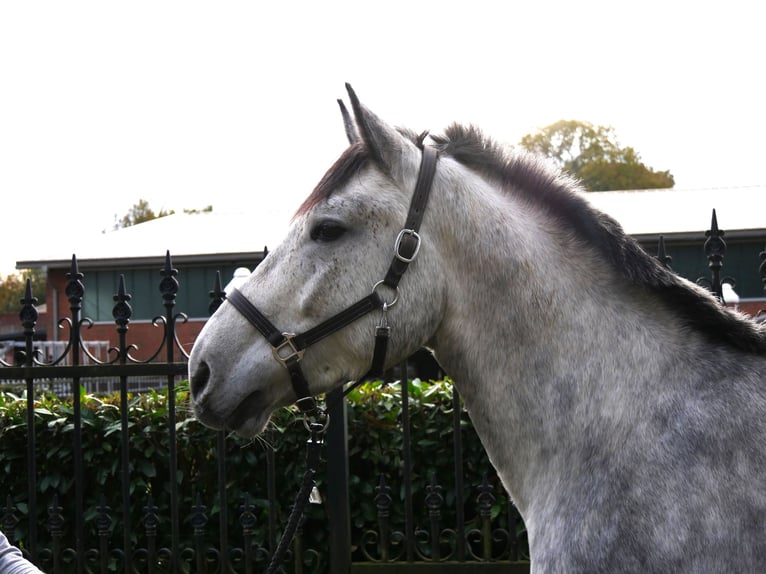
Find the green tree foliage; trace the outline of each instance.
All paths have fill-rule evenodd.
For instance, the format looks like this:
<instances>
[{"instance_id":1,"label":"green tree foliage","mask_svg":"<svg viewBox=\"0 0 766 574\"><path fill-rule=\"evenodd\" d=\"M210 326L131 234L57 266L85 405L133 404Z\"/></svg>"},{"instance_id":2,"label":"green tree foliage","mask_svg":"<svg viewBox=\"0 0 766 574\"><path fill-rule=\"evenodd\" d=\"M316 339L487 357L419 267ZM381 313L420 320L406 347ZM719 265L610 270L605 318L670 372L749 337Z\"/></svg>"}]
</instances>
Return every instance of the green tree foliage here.
<instances>
[{"instance_id":1,"label":"green tree foliage","mask_svg":"<svg viewBox=\"0 0 766 574\"><path fill-rule=\"evenodd\" d=\"M593 125L586 122L571 120L561 120L544 128L537 133L525 135L519 143L522 147L535 153L541 154L578 178L587 191L669 188L674 186L674 179L669 171L656 171L641 162L639 154L631 147L621 147L617 142L616 135L613 128Z\"/></svg>"},{"instance_id":2,"label":"green tree foliage","mask_svg":"<svg viewBox=\"0 0 766 574\"><path fill-rule=\"evenodd\" d=\"M166 211L162 209L156 214L145 199L139 199L139 201L130 208L129 212L115 223L115 229L128 227L158 218L173 214L173 210Z\"/></svg>"},{"instance_id":3,"label":"green tree foliage","mask_svg":"<svg viewBox=\"0 0 766 574\"><path fill-rule=\"evenodd\" d=\"M23 274L12 274L4 277L0 275L0 313L8 313L19 312L21 309L21 300L24 296L26 287L26 282L27 278L31 280L32 293L38 300L38 305L45 303L46 291L46 274L40 270L25 270Z\"/></svg>"},{"instance_id":4,"label":"green tree foliage","mask_svg":"<svg viewBox=\"0 0 766 574\"><path fill-rule=\"evenodd\" d=\"M183 209L183 213L188 214L203 213L212 212L213 210L213 205L209 205L205 207L200 209Z\"/></svg>"},{"instance_id":5,"label":"green tree foliage","mask_svg":"<svg viewBox=\"0 0 766 574\"><path fill-rule=\"evenodd\" d=\"M169 215L174 214L175 210L168 210L160 209L160 211L155 213L146 199L139 199L139 201L131 207L128 213L118 220L115 220L114 229L124 228ZM183 209L183 213L189 214L211 212L213 209L212 204L200 209Z\"/></svg>"}]
</instances>

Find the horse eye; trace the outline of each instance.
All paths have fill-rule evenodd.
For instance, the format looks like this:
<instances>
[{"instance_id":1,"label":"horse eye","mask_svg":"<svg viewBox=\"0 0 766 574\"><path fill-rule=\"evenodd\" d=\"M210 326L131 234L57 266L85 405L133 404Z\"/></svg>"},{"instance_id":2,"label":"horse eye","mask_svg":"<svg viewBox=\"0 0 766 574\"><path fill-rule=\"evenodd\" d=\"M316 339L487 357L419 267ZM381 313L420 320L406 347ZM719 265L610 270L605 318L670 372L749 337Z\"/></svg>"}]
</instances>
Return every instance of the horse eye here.
<instances>
[{"instance_id":1,"label":"horse eye","mask_svg":"<svg viewBox=\"0 0 766 574\"><path fill-rule=\"evenodd\" d=\"M346 230L343 226L336 222L328 221L320 222L313 227L310 234L311 239L316 241L329 242L339 239L346 231Z\"/></svg>"}]
</instances>

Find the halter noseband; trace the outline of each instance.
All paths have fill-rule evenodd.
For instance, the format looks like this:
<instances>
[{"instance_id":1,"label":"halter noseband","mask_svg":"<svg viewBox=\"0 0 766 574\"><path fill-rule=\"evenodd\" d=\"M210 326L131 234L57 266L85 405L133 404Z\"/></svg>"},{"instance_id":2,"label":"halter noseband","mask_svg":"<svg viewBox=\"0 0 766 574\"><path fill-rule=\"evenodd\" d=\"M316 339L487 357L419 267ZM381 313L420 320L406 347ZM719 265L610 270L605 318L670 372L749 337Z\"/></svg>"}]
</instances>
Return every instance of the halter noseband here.
<instances>
[{"instance_id":1,"label":"halter noseband","mask_svg":"<svg viewBox=\"0 0 766 574\"><path fill-rule=\"evenodd\" d=\"M384 278L373 286L370 294L328 319L301 334L286 333L278 330L236 287L226 298L271 344L274 356L288 371L298 407L306 414L317 410L316 402L309 389L308 383L299 366L306 348L345 327L376 309L384 310L384 320L376 327L374 355L369 372L343 394L345 394L368 377L380 375L383 369L390 331L385 318L385 312L398 300L398 283L410 264L416 257L420 248L421 239L418 233L429 197L439 153L432 147L424 145L421 163L415 189L404 228L399 233L394 246L394 257ZM383 284L396 291L394 301L386 302L378 295L378 288Z\"/></svg>"}]
</instances>

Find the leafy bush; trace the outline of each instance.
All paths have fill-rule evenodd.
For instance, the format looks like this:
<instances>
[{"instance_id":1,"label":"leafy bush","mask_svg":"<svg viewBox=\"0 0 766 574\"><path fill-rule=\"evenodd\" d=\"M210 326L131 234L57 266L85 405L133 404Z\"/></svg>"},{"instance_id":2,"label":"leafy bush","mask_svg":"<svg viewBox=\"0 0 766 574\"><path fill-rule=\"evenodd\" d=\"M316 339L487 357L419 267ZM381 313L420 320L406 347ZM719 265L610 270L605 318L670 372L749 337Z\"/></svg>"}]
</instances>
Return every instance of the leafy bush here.
<instances>
[{"instance_id":1,"label":"leafy bush","mask_svg":"<svg viewBox=\"0 0 766 574\"><path fill-rule=\"evenodd\" d=\"M279 504L278 529L284 524L304 470L304 455L307 436L301 416L294 408L277 411L265 436L250 442L232 435L224 438L225 483L220 483L217 444L223 436L202 426L190 415L188 385L182 383L176 390L175 441L181 547L216 547L222 514L220 491L226 495L225 515L232 545L243 546L243 536L249 533L261 546L268 547L268 498L267 460L273 451L275 474L275 499ZM83 493L88 546L98 540L99 508L112 519L105 527L113 545L121 545L123 526L123 487L129 489L130 534L133 546L144 545L152 534L145 519L154 504L158 521L156 546L170 546L171 487L170 468L171 439L167 392L154 391L128 397L130 483L121 484L121 409L119 395L100 397L81 394L84 476ZM444 381L425 384L417 380L409 382L409 407L412 430L412 490L416 503L415 514L428 517L423 502L432 479L439 483L444 501L441 517L443 524L453 524L456 498L463 503L471 527L476 525L476 486L487 476L496 498L491 511L497 526L507 527L506 499L466 414L461 414L465 485L462 493L455 490L451 416L453 408L451 385ZM401 427L401 390L398 384L371 383L352 392L347 399L351 483L352 539L358 541L364 531L377 529L376 489L382 475L392 490L391 527L403 530L403 435ZM37 518L42 542L49 539L50 506L60 505L64 523L61 534L63 544L73 546L73 518L75 514L75 489L73 471L74 419L72 401L45 395L36 398L35 406ZM14 526L14 538L23 546L29 522L28 507L26 397L21 393L0 392L0 484L11 505L0 513L6 517L5 527ZM324 508L310 505L303 529L304 546L323 554L327 547L327 520ZM319 470L318 485L324 491L324 469ZM10 509L19 522L14 525L8 518Z\"/></svg>"}]
</instances>

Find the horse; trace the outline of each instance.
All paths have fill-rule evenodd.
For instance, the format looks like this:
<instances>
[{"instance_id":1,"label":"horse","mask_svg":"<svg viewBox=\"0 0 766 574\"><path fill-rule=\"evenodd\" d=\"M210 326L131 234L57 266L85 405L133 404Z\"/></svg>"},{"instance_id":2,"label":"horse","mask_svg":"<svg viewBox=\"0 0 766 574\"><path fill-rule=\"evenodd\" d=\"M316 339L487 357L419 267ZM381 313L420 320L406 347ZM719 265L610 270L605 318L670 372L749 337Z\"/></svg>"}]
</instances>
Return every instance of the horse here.
<instances>
[{"instance_id":1,"label":"horse","mask_svg":"<svg viewBox=\"0 0 766 574\"><path fill-rule=\"evenodd\" d=\"M536 157L504 147L473 125L452 124L439 136L391 126L368 109L347 84L352 113L340 101L349 145L296 212L284 241L269 254L236 293L211 316L192 347L189 370L193 409L202 424L252 437L262 432L274 410L362 378L374 362L386 369L426 346L457 386L473 424L501 480L527 524L532 572L764 572L766 561L766 328L725 307L704 289L672 273L624 233L619 223L589 205L577 181ZM312 337L283 333L275 325Z\"/></svg>"}]
</instances>

